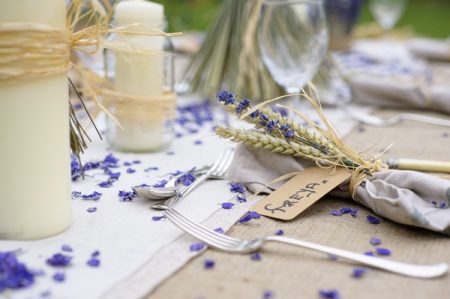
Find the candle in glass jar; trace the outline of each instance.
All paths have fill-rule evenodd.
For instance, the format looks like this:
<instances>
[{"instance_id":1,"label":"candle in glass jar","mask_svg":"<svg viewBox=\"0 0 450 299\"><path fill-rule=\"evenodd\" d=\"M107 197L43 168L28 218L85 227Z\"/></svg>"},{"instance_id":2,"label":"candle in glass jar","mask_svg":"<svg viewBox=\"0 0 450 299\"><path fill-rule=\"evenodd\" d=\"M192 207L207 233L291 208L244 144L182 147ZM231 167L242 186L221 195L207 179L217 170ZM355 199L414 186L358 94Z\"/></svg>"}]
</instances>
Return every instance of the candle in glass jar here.
<instances>
[{"instance_id":1,"label":"candle in glass jar","mask_svg":"<svg viewBox=\"0 0 450 299\"><path fill-rule=\"evenodd\" d=\"M114 85L116 90L121 93L148 99L162 96L164 92L164 36L127 35L120 35L116 37L119 41L123 41L139 50L146 50L143 52L119 50L115 51L116 60ZM151 116L137 119L131 115L123 115L119 112L117 116L124 130L117 128L109 139L113 146L120 150L138 152L156 150L167 144L165 123L164 119L156 119ZM131 27L135 30L156 31L162 31L164 19L164 9L162 5L155 3L141 0L121 1L117 6L115 12L115 21L119 27L138 23L138 27Z\"/></svg>"},{"instance_id":2,"label":"candle in glass jar","mask_svg":"<svg viewBox=\"0 0 450 299\"><path fill-rule=\"evenodd\" d=\"M0 164L2 168L0 175L0 187L2 194L0 198L0 239L35 239L50 236L66 229L69 225L71 217L69 135L68 85L66 73L46 77L15 82L0 82L0 139L1 145ZM0 23L36 23L45 24L61 30L66 29L66 8L64 0L1 0L0 5Z\"/></svg>"}]
</instances>

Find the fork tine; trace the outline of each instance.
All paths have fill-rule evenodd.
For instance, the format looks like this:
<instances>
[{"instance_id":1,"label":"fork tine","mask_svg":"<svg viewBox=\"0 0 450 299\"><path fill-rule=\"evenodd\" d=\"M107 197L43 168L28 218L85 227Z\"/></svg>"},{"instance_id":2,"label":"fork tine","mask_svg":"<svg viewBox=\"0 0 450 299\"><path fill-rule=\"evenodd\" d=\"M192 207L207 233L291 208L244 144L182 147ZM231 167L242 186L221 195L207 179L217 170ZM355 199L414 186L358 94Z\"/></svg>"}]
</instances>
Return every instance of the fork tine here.
<instances>
[{"instance_id":1,"label":"fork tine","mask_svg":"<svg viewBox=\"0 0 450 299\"><path fill-rule=\"evenodd\" d=\"M169 214L175 218L180 222L185 223L183 224L189 225L190 228L194 229L199 232L215 238L216 239L222 241L227 242L230 244L240 242L238 239L224 235L208 229L202 225L198 223L196 223L189 219L184 216L175 210L174 209L170 209L169 211L168 209Z\"/></svg>"},{"instance_id":2,"label":"fork tine","mask_svg":"<svg viewBox=\"0 0 450 299\"><path fill-rule=\"evenodd\" d=\"M203 226L192 221L182 215L173 209L171 209L166 211L166 216L168 216L168 219L184 231L188 233L210 245L216 247L220 246L229 248L230 246L234 246L240 243L240 240L233 238L211 231Z\"/></svg>"},{"instance_id":3,"label":"fork tine","mask_svg":"<svg viewBox=\"0 0 450 299\"><path fill-rule=\"evenodd\" d=\"M226 172L231 164L233 160L234 154L234 150L230 150L232 151L229 151L227 158L224 162L221 168L221 169L218 170L217 173L218 176L223 176Z\"/></svg>"},{"instance_id":4,"label":"fork tine","mask_svg":"<svg viewBox=\"0 0 450 299\"><path fill-rule=\"evenodd\" d=\"M167 215L167 218L175 225L181 229L181 230L190 235L210 246L224 250L228 250L234 247L232 245L225 243L220 242L214 239L211 239L211 237L202 233L192 229L186 226L186 224L174 216L175 215L169 214L171 215Z\"/></svg>"}]
</instances>

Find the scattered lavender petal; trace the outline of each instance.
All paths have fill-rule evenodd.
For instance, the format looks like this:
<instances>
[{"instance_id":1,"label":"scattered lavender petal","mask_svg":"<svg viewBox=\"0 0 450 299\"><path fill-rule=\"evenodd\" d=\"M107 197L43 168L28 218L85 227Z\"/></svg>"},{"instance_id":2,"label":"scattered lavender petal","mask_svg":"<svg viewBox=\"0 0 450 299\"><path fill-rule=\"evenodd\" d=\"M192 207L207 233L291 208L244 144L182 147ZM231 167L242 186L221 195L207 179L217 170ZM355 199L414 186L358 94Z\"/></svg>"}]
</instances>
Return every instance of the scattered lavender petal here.
<instances>
[{"instance_id":1,"label":"scattered lavender petal","mask_svg":"<svg viewBox=\"0 0 450 299\"><path fill-rule=\"evenodd\" d=\"M156 171L160 169L157 167L149 167L145 169L144 168L144 172Z\"/></svg>"},{"instance_id":2,"label":"scattered lavender petal","mask_svg":"<svg viewBox=\"0 0 450 299\"><path fill-rule=\"evenodd\" d=\"M159 221L166 218L165 216L153 216L152 219L154 221Z\"/></svg>"},{"instance_id":3,"label":"scattered lavender petal","mask_svg":"<svg viewBox=\"0 0 450 299\"><path fill-rule=\"evenodd\" d=\"M239 221L241 224L246 223L252 220L253 219L258 219L262 216L258 213L253 211L250 211L246 213Z\"/></svg>"},{"instance_id":4,"label":"scattered lavender petal","mask_svg":"<svg viewBox=\"0 0 450 299\"><path fill-rule=\"evenodd\" d=\"M376 246L381 244L381 239L374 237L373 236L370 240L370 244Z\"/></svg>"},{"instance_id":5,"label":"scattered lavender petal","mask_svg":"<svg viewBox=\"0 0 450 299\"><path fill-rule=\"evenodd\" d=\"M246 199L245 196L241 195L237 195L236 200L240 203L244 203L248 201Z\"/></svg>"},{"instance_id":6,"label":"scattered lavender petal","mask_svg":"<svg viewBox=\"0 0 450 299\"><path fill-rule=\"evenodd\" d=\"M389 249L385 248L376 248L376 253L381 256L389 256L391 255L391 251Z\"/></svg>"},{"instance_id":7,"label":"scattered lavender petal","mask_svg":"<svg viewBox=\"0 0 450 299\"><path fill-rule=\"evenodd\" d=\"M231 209L234 205L233 203L229 202L224 202L226 203L222 203L221 205L223 209Z\"/></svg>"},{"instance_id":8,"label":"scattered lavender petal","mask_svg":"<svg viewBox=\"0 0 450 299\"><path fill-rule=\"evenodd\" d=\"M275 233L275 235L281 236L279 235L284 235L284 231L282 229L278 229Z\"/></svg>"},{"instance_id":9,"label":"scattered lavender petal","mask_svg":"<svg viewBox=\"0 0 450 299\"><path fill-rule=\"evenodd\" d=\"M319 295L321 298L332 299L340 299L340 295L338 291L338 290L333 289L331 290L319 290Z\"/></svg>"},{"instance_id":10,"label":"scattered lavender petal","mask_svg":"<svg viewBox=\"0 0 450 299\"><path fill-rule=\"evenodd\" d=\"M374 216L370 215L369 215L366 217L368 222L371 224L372 224L376 225L381 223L381 220L378 218Z\"/></svg>"},{"instance_id":11,"label":"scattered lavender petal","mask_svg":"<svg viewBox=\"0 0 450 299\"><path fill-rule=\"evenodd\" d=\"M61 250L67 252L72 252L73 250L71 246L66 244L64 244L63 246L62 244Z\"/></svg>"},{"instance_id":12,"label":"scattered lavender petal","mask_svg":"<svg viewBox=\"0 0 450 299\"><path fill-rule=\"evenodd\" d=\"M52 277L53 280L57 282L64 282L66 278L65 273L61 272L56 272Z\"/></svg>"},{"instance_id":13,"label":"scattered lavender petal","mask_svg":"<svg viewBox=\"0 0 450 299\"><path fill-rule=\"evenodd\" d=\"M223 228L219 227L215 229L214 230L214 231L220 234L224 234L224 232Z\"/></svg>"},{"instance_id":14,"label":"scattered lavender petal","mask_svg":"<svg viewBox=\"0 0 450 299\"><path fill-rule=\"evenodd\" d=\"M271 291L264 291L263 294L262 299L271 299L275 298L274 293Z\"/></svg>"},{"instance_id":15,"label":"scattered lavender petal","mask_svg":"<svg viewBox=\"0 0 450 299\"><path fill-rule=\"evenodd\" d=\"M129 168L125 171L129 174L131 174L136 172L136 170L131 168Z\"/></svg>"},{"instance_id":16,"label":"scattered lavender petal","mask_svg":"<svg viewBox=\"0 0 450 299\"><path fill-rule=\"evenodd\" d=\"M95 207L91 207L87 209L87 212L92 213L96 212L97 210L97 208Z\"/></svg>"},{"instance_id":17,"label":"scattered lavender petal","mask_svg":"<svg viewBox=\"0 0 450 299\"><path fill-rule=\"evenodd\" d=\"M194 140L194 145L202 145L203 143L204 142L200 140L196 140L195 142Z\"/></svg>"},{"instance_id":18,"label":"scattered lavender petal","mask_svg":"<svg viewBox=\"0 0 450 299\"><path fill-rule=\"evenodd\" d=\"M352 277L356 278L360 278L366 274L367 270L366 268L354 268L352 272Z\"/></svg>"},{"instance_id":19,"label":"scattered lavender petal","mask_svg":"<svg viewBox=\"0 0 450 299\"><path fill-rule=\"evenodd\" d=\"M246 189L244 185L240 183L234 182L232 182L228 185L230 185L230 191L236 193L241 193L241 194L245 193Z\"/></svg>"},{"instance_id":20,"label":"scattered lavender petal","mask_svg":"<svg viewBox=\"0 0 450 299\"><path fill-rule=\"evenodd\" d=\"M158 182L153 185L153 187L160 188L166 187L164 186L169 182L166 180L162 180Z\"/></svg>"},{"instance_id":21,"label":"scattered lavender petal","mask_svg":"<svg viewBox=\"0 0 450 299\"><path fill-rule=\"evenodd\" d=\"M204 243L198 242L200 243L194 243L190 245L190 251L193 252L198 252L203 250L206 246Z\"/></svg>"},{"instance_id":22,"label":"scattered lavender petal","mask_svg":"<svg viewBox=\"0 0 450 299\"><path fill-rule=\"evenodd\" d=\"M0 294L4 291L10 290L14 290L26 288L32 285L35 281L35 277L38 273L30 270L25 264L20 262L17 258L14 252L0 252Z\"/></svg>"},{"instance_id":23,"label":"scattered lavender petal","mask_svg":"<svg viewBox=\"0 0 450 299\"><path fill-rule=\"evenodd\" d=\"M90 258L87 262L87 265L91 267L99 267L101 263L99 259L94 257Z\"/></svg>"},{"instance_id":24,"label":"scattered lavender petal","mask_svg":"<svg viewBox=\"0 0 450 299\"><path fill-rule=\"evenodd\" d=\"M261 254L259 252L255 252L250 255L251 260L255 261L259 261L262 260Z\"/></svg>"},{"instance_id":25,"label":"scattered lavender petal","mask_svg":"<svg viewBox=\"0 0 450 299\"><path fill-rule=\"evenodd\" d=\"M214 268L215 264L215 261L211 259L205 259L204 264L204 268L206 269L210 269Z\"/></svg>"},{"instance_id":26,"label":"scattered lavender petal","mask_svg":"<svg viewBox=\"0 0 450 299\"><path fill-rule=\"evenodd\" d=\"M95 251L91 253L91 257L98 257L100 255L100 251L99 250L95 250Z\"/></svg>"},{"instance_id":27,"label":"scattered lavender petal","mask_svg":"<svg viewBox=\"0 0 450 299\"><path fill-rule=\"evenodd\" d=\"M131 162L134 164L139 164L143 163L139 160L135 160Z\"/></svg>"},{"instance_id":28,"label":"scattered lavender petal","mask_svg":"<svg viewBox=\"0 0 450 299\"><path fill-rule=\"evenodd\" d=\"M367 251L363 253L365 254L363 255L370 256L375 256L375 254L371 251Z\"/></svg>"},{"instance_id":29,"label":"scattered lavender petal","mask_svg":"<svg viewBox=\"0 0 450 299\"><path fill-rule=\"evenodd\" d=\"M66 267L70 265L71 263L72 257L68 256L65 255L60 253L56 253L46 260L46 263L51 266L56 267Z\"/></svg>"}]
</instances>

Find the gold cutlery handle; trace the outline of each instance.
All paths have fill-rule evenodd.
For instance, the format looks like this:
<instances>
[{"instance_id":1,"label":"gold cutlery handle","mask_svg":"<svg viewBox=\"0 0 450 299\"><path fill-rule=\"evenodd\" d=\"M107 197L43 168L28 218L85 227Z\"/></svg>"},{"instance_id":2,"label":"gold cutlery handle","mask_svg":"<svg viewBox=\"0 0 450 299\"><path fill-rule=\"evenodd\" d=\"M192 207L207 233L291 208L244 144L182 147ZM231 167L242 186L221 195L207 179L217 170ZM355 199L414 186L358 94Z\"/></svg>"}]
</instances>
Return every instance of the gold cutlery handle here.
<instances>
[{"instance_id":1,"label":"gold cutlery handle","mask_svg":"<svg viewBox=\"0 0 450 299\"><path fill-rule=\"evenodd\" d=\"M406 159L400 158L402 159L389 159L385 162L390 166L388 167L394 169L409 170L422 171L427 172L431 172L450 173L450 162L442 161L425 160L411 159Z\"/></svg>"}]
</instances>

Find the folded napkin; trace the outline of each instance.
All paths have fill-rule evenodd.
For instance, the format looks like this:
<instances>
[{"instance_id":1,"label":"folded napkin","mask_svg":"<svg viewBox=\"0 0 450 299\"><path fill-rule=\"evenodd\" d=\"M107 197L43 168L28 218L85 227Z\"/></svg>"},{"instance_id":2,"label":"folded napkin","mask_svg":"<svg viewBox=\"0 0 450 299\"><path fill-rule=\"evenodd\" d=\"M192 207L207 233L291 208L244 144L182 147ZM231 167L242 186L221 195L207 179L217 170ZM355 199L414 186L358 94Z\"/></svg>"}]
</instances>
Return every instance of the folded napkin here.
<instances>
[{"instance_id":1,"label":"folded napkin","mask_svg":"<svg viewBox=\"0 0 450 299\"><path fill-rule=\"evenodd\" d=\"M377 106L418 109L428 109L450 114L450 87L448 83L450 78L450 64L441 64L437 66L430 66L413 55L404 44L382 41L366 41L359 43L349 52L335 54L335 58L341 72L347 79L352 91L352 100L357 103L368 104Z\"/></svg>"},{"instance_id":2,"label":"folded napkin","mask_svg":"<svg viewBox=\"0 0 450 299\"><path fill-rule=\"evenodd\" d=\"M375 173L364 181L356 190L355 200L364 205L379 215L399 223L423 228L450 235L450 181L414 171L388 170ZM301 171L308 167L315 166L312 162L302 159L279 155L262 149L250 150L243 145L239 144L231 167L227 175L230 180L237 181L258 181L266 184L283 175ZM334 196L350 198L347 181L332 192ZM249 189L254 192L260 189L260 185L250 185ZM280 187L279 183L273 187Z\"/></svg>"},{"instance_id":3,"label":"folded napkin","mask_svg":"<svg viewBox=\"0 0 450 299\"><path fill-rule=\"evenodd\" d=\"M450 61L450 40L441 40L425 38L417 38L412 40L408 43L408 47L410 52L419 57L426 59L433 60Z\"/></svg>"}]
</instances>

